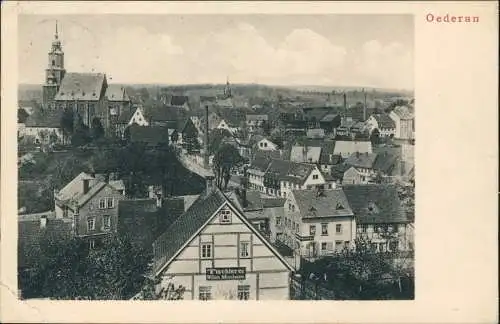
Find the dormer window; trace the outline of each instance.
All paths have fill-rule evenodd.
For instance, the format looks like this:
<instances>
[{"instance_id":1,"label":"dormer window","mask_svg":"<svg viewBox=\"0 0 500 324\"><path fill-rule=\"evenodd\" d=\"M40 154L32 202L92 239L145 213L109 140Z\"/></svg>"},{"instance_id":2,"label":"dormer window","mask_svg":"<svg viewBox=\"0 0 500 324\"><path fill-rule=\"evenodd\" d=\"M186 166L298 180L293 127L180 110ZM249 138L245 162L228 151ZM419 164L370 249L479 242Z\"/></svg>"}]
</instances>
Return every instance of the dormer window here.
<instances>
[{"instance_id":1,"label":"dormer window","mask_svg":"<svg viewBox=\"0 0 500 324\"><path fill-rule=\"evenodd\" d=\"M231 224L231 211L229 210L222 210L220 214L220 223L223 224Z\"/></svg>"},{"instance_id":2,"label":"dormer window","mask_svg":"<svg viewBox=\"0 0 500 324\"><path fill-rule=\"evenodd\" d=\"M341 203L337 203L336 205L336 209L339 210L344 209L343 205Z\"/></svg>"}]
</instances>

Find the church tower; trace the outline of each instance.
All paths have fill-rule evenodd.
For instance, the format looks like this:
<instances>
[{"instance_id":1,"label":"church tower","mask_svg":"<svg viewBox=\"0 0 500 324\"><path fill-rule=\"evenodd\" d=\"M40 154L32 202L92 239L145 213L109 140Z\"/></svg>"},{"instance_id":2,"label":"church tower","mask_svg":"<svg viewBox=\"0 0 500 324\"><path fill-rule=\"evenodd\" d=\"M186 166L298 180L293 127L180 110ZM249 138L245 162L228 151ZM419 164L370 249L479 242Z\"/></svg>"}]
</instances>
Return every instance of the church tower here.
<instances>
[{"instance_id":1,"label":"church tower","mask_svg":"<svg viewBox=\"0 0 500 324\"><path fill-rule=\"evenodd\" d=\"M43 107L48 107L58 91L65 73L64 64L64 54L62 50L61 42L58 35L58 26L56 21L55 35L52 44L51 49L48 54L48 65L45 71L45 83L43 87Z\"/></svg>"},{"instance_id":2,"label":"church tower","mask_svg":"<svg viewBox=\"0 0 500 324\"><path fill-rule=\"evenodd\" d=\"M224 96L224 98L228 98L232 97L231 89L228 77L226 81L226 86L225 86L223 94Z\"/></svg>"}]
</instances>

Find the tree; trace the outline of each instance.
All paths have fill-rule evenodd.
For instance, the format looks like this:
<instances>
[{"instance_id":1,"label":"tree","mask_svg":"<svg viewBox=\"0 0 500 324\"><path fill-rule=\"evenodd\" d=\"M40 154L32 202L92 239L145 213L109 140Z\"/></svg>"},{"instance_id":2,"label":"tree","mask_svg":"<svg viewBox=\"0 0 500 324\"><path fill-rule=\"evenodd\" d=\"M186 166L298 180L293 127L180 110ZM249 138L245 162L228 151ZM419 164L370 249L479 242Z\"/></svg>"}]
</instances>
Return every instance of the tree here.
<instances>
[{"instance_id":1,"label":"tree","mask_svg":"<svg viewBox=\"0 0 500 324\"><path fill-rule=\"evenodd\" d=\"M29 116L25 109L21 108L19 108L18 111L18 123L25 123L25 122Z\"/></svg>"},{"instance_id":2,"label":"tree","mask_svg":"<svg viewBox=\"0 0 500 324\"><path fill-rule=\"evenodd\" d=\"M88 127L84 124L82 119L80 115L77 115L77 117L75 121L74 126L73 132L71 138L71 142L73 146L78 147L87 144L90 140L89 131Z\"/></svg>"},{"instance_id":3,"label":"tree","mask_svg":"<svg viewBox=\"0 0 500 324\"><path fill-rule=\"evenodd\" d=\"M210 154L215 154L220 147L222 142L224 138L228 137L232 137L231 133L228 130L224 129L214 129L210 132L209 137L209 150Z\"/></svg>"},{"instance_id":4,"label":"tree","mask_svg":"<svg viewBox=\"0 0 500 324\"><path fill-rule=\"evenodd\" d=\"M147 277L145 280L145 284L139 294L134 297L135 300L180 300L184 299L184 294L186 289L181 285L175 287L174 283L169 283L166 288L162 287L158 292L157 287L161 282L161 278L153 278Z\"/></svg>"},{"instance_id":5,"label":"tree","mask_svg":"<svg viewBox=\"0 0 500 324\"><path fill-rule=\"evenodd\" d=\"M91 131L93 140L96 141L103 137L104 135L104 129L100 120L98 117L94 117L92 120L92 124Z\"/></svg>"},{"instance_id":6,"label":"tree","mask_svg":"<svg viewBox=\"0 0 500 324\"><path fill-rule=\"evenodd\" d=\"M271 133L272 128L270 122L268 120L264 120L266 121L263 121L262 126L263 131L266 136L269 136Z\"/></svg>"},{"instance_id":7,"label":"tree","mask_svg":"<svg viewBox=\"0 0 500 324\"><path fill-rule=\"evenodd\" d=\"M127 239L114 236L103 240L101 247L89 250L86 241L76 238L50 237L46 236L41 238L40 245L41 249L36 257L30 273L22 272L20 279L20 286L24 298L45 297L60 299L92 299L115 300L129 299L140 291L144 284L144 275L150 268L151 254L131 244Z\"/></svg>"},{"instance_id":8,"label":"tree","mask_svg":"<svg viewBox=\"0 0 500 324\"><path fill-rule=\"evenodd\" d=\"M73 133L74 127L73 120L74 118L73 111L67 108L63 110L63 111L60 122L61 129L64 137L66 139L70 138Z\"/></svg>"},{"instance_id":9,"label":"tree","mask_svg":"<svg viewBox=\"0 0 500 324\"><path fill-rule=\"evenodd\" d=\"M236 167L240 166L244 163L244 159L242 158L237 150L234 146L227 144L223 144L215 154L213 160L215 175L216 185L222 189L226 189L232 172Z\"/></svg>"},{"instance_id":10,"label":"tree","mask_svg":"<svg viewBox=\"0 0 500 324\"><path fill-rule=\"evenodd\" d=\"M195 127L188 127L185 131L183 135L183 140L186 146L186 147L188 154L191 154L197 151L201 148L201 146L198 139L198 133Z\"/></svg>"}]
</instances>

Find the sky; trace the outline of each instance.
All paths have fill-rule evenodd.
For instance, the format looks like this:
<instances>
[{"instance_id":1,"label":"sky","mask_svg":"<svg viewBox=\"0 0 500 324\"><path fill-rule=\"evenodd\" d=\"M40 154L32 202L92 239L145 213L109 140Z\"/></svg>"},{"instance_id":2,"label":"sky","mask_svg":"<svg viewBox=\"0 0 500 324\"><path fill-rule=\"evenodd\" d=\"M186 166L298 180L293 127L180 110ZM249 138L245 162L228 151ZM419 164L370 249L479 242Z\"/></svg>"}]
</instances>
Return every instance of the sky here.
<instances>
[{"instance_id":1,"label":"sky","mask_svg":"<svg viewBox=\"0 0 500 324\"><path fill-rule=\"evenodd\" d=\"M138 84L145 83L173 84L224 83L227 77L231 83L256 83L274 85L358 86L412 90L414 80L414 25L412 15L269 15L110 15L101 14L97 15L64 15L60 16L20 15L18 23L19 83L40 84L44 82L44 71L48 63L47 55L54 37L56 20L65 56L65 67L68 72L105 72L110 82Z\"/></svg>"}]
</instances>

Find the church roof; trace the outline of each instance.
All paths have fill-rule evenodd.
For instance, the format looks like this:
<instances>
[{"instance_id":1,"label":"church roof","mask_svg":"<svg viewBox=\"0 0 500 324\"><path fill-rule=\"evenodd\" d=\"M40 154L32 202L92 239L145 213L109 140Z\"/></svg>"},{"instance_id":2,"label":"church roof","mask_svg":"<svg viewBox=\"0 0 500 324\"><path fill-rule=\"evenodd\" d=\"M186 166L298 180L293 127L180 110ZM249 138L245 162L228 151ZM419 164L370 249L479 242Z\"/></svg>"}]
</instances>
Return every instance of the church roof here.
<instances>
[{"instance_id":1,"label":"church roof","mask_svg":"<svg viewBox=\"0 0 500 324\"><path fill-rule=\"evenodd\" d=\"M108 101L130 101L130 99L124 87L120 85L116 84L108 84L108 86L106 90L106 97Z\"/></svg>"},{"instance_id":2,"label":"church roof","mask_svg":"<svg viewBox=\"0 0 500 324\"><path fill-rule=\"evenodd\" d=\"M55 97L55 100L64 101L86 100L91 101L97 101L101 98L102 89L106 82L106 78L104 74L98 73L66 73L63 79L59 90Z\"/></svg>"}]
</instances>

